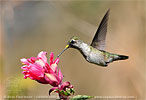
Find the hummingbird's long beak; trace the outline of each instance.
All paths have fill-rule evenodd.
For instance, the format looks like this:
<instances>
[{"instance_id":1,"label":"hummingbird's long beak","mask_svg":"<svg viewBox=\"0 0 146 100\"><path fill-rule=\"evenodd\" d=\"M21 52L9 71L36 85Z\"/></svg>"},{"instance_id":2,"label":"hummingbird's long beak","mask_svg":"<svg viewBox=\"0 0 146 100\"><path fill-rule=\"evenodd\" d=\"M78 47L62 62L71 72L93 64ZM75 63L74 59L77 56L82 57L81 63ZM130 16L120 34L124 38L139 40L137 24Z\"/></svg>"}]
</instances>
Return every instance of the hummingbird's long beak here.
<instances>
[{"instance_id":1,"label":"hummingbird's long beak","mask_svg":"<svg viewBox=\"0 0 146 100\"><path fill-rule=\"evenodd\" d=\"M66 46L62 51L57 57L58 59L60 55L69 48L69 44L66 45Z\"/></svg>"}]
</instances>

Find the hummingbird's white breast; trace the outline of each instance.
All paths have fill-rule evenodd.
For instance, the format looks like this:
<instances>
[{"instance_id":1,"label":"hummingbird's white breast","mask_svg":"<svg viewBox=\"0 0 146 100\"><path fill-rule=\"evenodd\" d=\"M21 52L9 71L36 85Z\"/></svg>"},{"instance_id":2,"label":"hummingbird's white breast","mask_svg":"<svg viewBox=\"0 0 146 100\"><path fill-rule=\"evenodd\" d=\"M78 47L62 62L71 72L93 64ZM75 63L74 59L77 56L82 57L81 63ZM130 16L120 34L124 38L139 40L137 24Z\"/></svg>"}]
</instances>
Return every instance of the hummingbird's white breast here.
<instances>
[{"instance_id":1,"label":"hummingbird's white breast","mask_svg":"<svg viewBox=\"0 0 146 100\"><path fill-rule=\"evenodd\" d=\"M99 65L105 66L106 64L104 60L104 56L103 56L101 51L97 50L97 49L92 47L85 43L83 43L80 45L80 49L85 58L88 62L93 63Z\"/></svg>"},{"instance_id":2,"label":"hummingbird's white breast","mask_svg":"<svg viewBox=\"0 0 146 100\"><path fill-rule=\"evenodd\" d=\"M83 54L87 56L91 51L90 46L88 44L84 43L83 42L80 46L80 50L84 53Z\"/></svg>"},{"instance_id":3,"label":"hummingbird's white breast","mask_svg":"<svg viewBox=\"0 0 146 100\"><path fill-rule=\"evenodd\" d=\"M105 65L104 57L101 53L101 52L96 51L98 52L94 52L92 51L87 58L87 62L88 60L91 64L92 63L99 65Z\"/></svg>"}]
</instances>

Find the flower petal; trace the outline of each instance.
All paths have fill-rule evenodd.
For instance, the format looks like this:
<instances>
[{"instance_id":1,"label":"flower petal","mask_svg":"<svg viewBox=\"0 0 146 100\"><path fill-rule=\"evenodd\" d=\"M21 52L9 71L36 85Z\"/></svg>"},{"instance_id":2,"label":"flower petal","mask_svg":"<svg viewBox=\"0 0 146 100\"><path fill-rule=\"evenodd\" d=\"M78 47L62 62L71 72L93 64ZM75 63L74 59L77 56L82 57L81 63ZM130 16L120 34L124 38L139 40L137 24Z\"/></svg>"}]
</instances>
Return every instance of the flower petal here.
<instances>
[{"instance_id":1,"label":"flower petal","mask_svg":"<svg viewBox=\"0 0 146 100\"><path fill-rule=\"evenodd\" d=\"M58 71L58 76L60 80L61 83L63 79L63 75L60 69Z\"/></svg>"},{"instance_id":2,"label":"flower petal","mask_svg":"<svg viewBox=\"0 0 146 100\"><path fill-rule=\"evenodd\" d=\"M32 77L36 77L37 80L38 78L43 76L44 75L43 68L34 64L31 64L31 68L29 70Z\"/></svg>"},{"instance_id":3,"label":"flower petal","mask_svg":"<svg viewBox=\"0 0 146 100\"><path fill-rule=\"evenodd\" d=\"M45 63L47 63L47 56L46 58L47 52L45 52L41 51L38 55L37 58L40 59Z\"/></svg>"},{"instance_id":4,"label":"flower petal","mask_svg":"<svg viewBox=\"0 0 146 100\"><path fill-rule=\"evenodd\" d=\"M58 64L59 62L59 58L56 58L54 62L54 63Z\"/></svg>"},{"instance_id":5,"label":"flower petal","mask_svg":"<svg viewBox=\"0 0 146 100\"><path fill-rule=\"evenodd\" d=\"M70 82L66 81L68 82L63 82L61 86L61 88L62 90L66 90L66 88L69 88L70 84Z\"/></svg>"},{"instance_id":6,"label":"flower petal","mask_svg":"<svg viewBox=\"0 0 146 100\"><path fill-rule=\"evenodd\" d=\"M26 58L23 58L19 60L21 61L21 62L26 65L29 65L29 63Z\"/></svg>"},{"instance_id":7,"label":"flower petal","mask_svg":"<svg viewBox=\"0 0 146 100\"><path fill-rule=\"evenodd\" d=\"M53 64L50 66L53 71L53 72L57 74L57 64Z\"/></svg>"},{"instance_id":8,"label":"flower petal","mask_svg":"<svg viewBox=\"0 0 146 100\"><path fill-rule=\"evenodd\" d=\"M46 77L47 80L57 82L58 81L56 77L55 76L55 75L47 73L45 73L45 75L47 78Z\"/></svg>"},{"instance_id":9,"label":"flower petal","mask_svg":"<svg viewBox=\"0 0 146 100\"><path fill-rule=\"evenodd\" d=\"M59 87L54 87L50 89L49 92L49 96L51 93L52 92L58 88Z\"/></svg>"},{"instance_id":10,"label":"flower petal","mask_svg":"<svg viewBox=\"0 0 146 100\"><path fill-rule=\"evenodd\" d=\"M27 67L29 66L25 65L21 67L21 69L26 70L29 68Z\"/></svg>"},{"instance_id":11,"label":"flower petal","mask_svg":"<svg viewBox=\"0 0 146 100\"><path fill-rule=\"evenodd\" d=\"M37 61L35 62L38 66L43 67L45 66L44 60L43 62L40 58L39 60L35 60Z\"/></svg>"},{"instance_id":12,"label":"flower petal","mask_svg":"<svg viewBox=\"0 0 146 100\"><path fill-rule=\"evenodd\" d=\"M54 55L52 51L50 54L50 65L53 64L53 59Z\"/></svg>"},{"instance_id":13,"label":"flower petal","mask_svg":"<svg viewBox=\"0 0 146 100\"><path fill-rule=\"evenodd\" d=\"M30 58L32 63L34 63L36 60L36 58L34 57L32 57Z\"/></svg>"}]
</instances>

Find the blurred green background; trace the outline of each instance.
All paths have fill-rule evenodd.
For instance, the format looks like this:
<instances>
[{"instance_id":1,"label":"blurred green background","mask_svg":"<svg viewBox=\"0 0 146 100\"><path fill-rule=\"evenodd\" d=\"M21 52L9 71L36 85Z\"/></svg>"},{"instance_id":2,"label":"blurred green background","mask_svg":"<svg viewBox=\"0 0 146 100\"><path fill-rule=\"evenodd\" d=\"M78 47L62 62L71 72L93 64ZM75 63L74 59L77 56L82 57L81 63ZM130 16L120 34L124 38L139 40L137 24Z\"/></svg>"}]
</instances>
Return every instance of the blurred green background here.
<instances>
[{"instance_id":1,"label":"blurred green background","mask_svg":"<svg viewBox=\"0 0 146 100\"><path fill-rule=\"evenodd\" d=\"M0 47L1 45L0 58L0 75L1 85L0 89L1 99L7 98L7 99L12 99L13 97L8 98L9 96L32 96L31 100L36 99L35 96L42 96L41 99L45 99L45 96L48 96L48 90L52 87L48 85L43 85L29 79L23 79L22 71L20 67L22 66L20 60L21 58L26 57L37 56L38 53L43 50L48 52L48 58L50 52L54 52L56 57L65 46L68 40L73 36L77 36L85 42L90 44L98 26L106 11L110 8L110 12L107 37L106 44L107 42L106 50L110 52L127 55L130 57L128 60L111 63L108 67L104 68L93 64L88 63L77 50L73 49L69 49L61 56L59 65L64 75L64 81L70 81L76 90L76 94L84 94L94 96L133 96L133 100L144 100L146 92L145 71L145 27L145 1L139 0L116 1L112 0L104 1L100 1L96 0L92 1L87 0L83 1L82 0L78 1L79 0L62 1L58 0L54 1L22 1L16 0L5 1L1 0L0 3L0 18L1 16L0 25ZM52 93L53 96L57 94ZM113 100L114 98L109 99Z\"/></svg>"}]
</instances>

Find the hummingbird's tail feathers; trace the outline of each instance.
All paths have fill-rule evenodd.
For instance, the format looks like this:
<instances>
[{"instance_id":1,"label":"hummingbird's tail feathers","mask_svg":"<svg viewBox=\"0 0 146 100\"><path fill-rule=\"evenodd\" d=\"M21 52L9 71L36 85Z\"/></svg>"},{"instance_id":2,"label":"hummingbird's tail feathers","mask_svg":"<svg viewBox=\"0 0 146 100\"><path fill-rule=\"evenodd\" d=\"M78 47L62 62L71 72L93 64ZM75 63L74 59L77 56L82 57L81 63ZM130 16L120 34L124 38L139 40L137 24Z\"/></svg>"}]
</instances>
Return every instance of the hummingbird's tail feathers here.
<instances>
[{"instance_id":1,"label":"hummingbird's tail feathers","mask_svg":"<svg viewBox=\"0 0 146 100\"><path fill-rule=\"evenodd\" d=\"M118 55L117 61L118 60L125 60L129 58L128 56L122 55Z\"/></svg>"},{"instance_id":2,"label":"hummingbird's tail feathers","mask_svg":"<svg viewBox=\"0 0 146 100\"><path fill-rule=\"evenodd\" d=\"M109 62L110 63L114 61L123 60L125 60L129 58L129 57L124 55L120 55L114 54L113 56L112 54L106 62L105 62L107 66Z\"/></svg>"},{"instance_id":3,"label":"hummingbird's tail feathers","mask_svg":"<svg viewBox=\"0 0 146 100\"><path fill-rule=\"evenodd\" d=\"M108 57L105 61L106 64L113 62L113 61L124 60L128 59L129 57L125 55L114 54L106 52L105 51L106 57Z\"/></svg>"}]
</instances>

